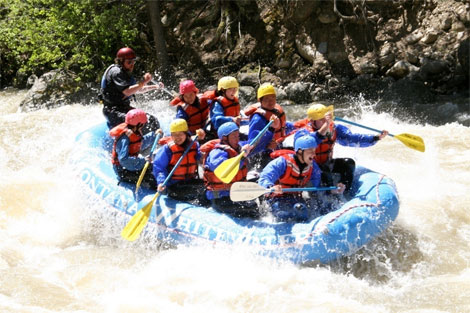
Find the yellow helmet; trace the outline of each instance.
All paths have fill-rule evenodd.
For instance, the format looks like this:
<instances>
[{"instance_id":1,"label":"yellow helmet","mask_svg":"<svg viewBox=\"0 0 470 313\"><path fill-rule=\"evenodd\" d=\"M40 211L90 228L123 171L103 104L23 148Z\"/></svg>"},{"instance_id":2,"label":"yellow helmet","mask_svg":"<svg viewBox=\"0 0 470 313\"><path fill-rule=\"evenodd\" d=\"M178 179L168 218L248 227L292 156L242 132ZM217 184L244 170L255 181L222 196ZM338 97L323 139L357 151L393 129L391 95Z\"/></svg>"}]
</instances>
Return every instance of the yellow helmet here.
<instances>
[{"instance_id":1,"label":"yellow helmet","mask_svg":"<svg viewBox=\"0 0 470 313\"><path fill-rule=\"evenodd\" d=\"M239 84L235 77L230 76L226 76L219 79L218 83L218 87L217 90L221 90L222 89L226 90L232 88L239 88Z\"/></svg>"},{"instance_id":2,"label":"yellow helmet","mask_svg":"<svg viewBox=\"0 0 470 313\"><path fill-rule=\"evenodd\" d=\"M188 126L186 120L182 119L175 119L170 125L170 131L171 133L176 132L187 132L188 130Z\"/></svg>"},{"instance_id":3,"label":"yellow helmet","mask_svg":"<svg viewBox=\"0 0 470 313\"><path fill-rule=\"evenodd\" d=\"M267 83L264 83L258 88L257 95L258 100L264 96L269 95L276 95L276 92L274 88L271 84Z\"/></svg>"},{"instance_id":4,"label":"yellow helmet","mask_svg":"<svg viewBox=\"0 0 470 313\"><path fill-rule=\"evenodd\" d=\"M325 105L321 104L312 104L307 111L307 115L310 120L319 120L323 118L328 112L332 112L334 110L334 106L332 105L331 105L327 107Z\"/></svg>"}]
</instances>

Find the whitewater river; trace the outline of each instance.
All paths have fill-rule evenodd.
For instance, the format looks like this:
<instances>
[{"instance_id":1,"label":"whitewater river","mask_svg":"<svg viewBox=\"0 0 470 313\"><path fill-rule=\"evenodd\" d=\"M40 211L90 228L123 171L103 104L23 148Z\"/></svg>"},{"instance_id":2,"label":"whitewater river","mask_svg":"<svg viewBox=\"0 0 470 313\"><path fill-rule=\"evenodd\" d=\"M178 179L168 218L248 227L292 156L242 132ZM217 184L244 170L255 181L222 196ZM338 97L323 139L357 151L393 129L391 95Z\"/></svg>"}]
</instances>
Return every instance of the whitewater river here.
<instances>
[{"instance_id":1,"label":"whitewater river","mask_svg":"<svg viewBox=\"0 0 470 313\"><path fill-rule=\"evenodd\" d=\"M120 229L110 221L97 218L100 208L80 192L80 184L67 164L77 132L103 121L99 106L78 105L18 114L18 105L25 92L0 91L0 281L0 312L124 312L290 312L470 312L470 129L456 123L438 126L399 121L390 115L373 113L364 103L354 103L365 110L357 122L376 128L387 129L393 134L408 133L420 136L425 140L426 152L421 153L407 147L394 138L388 137L373 147L365 149L336 147L336 156L352 156L359 163L390 176L397 184L400 197L400 212L395 224L383 234L357 253L328 265L295 266L256 256L238 247L227 249L210 246L163 248L148 242L126 242L120 238ZM153 100L145 104L167 122L173 114L166 102Z\"/></svg>"}]
</instances>

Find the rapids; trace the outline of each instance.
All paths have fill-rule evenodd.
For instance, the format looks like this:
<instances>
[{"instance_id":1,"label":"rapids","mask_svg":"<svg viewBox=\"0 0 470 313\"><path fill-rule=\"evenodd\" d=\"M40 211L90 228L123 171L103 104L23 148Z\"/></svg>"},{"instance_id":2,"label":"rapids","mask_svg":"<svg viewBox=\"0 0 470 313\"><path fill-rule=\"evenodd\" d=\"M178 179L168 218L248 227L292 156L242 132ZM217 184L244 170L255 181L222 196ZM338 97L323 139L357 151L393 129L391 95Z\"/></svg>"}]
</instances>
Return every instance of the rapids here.
<instances>
[{"instance_id":1,"label":"rapids","mask_svg":"<svg viewBox=\"0 0 470 313\"><path fill-rule=\"evenodd\" d=\"M99 106L78 104L26 113L18 112L18 106L25 92L2 90L0 94L0 139L0 237L0 312L209 312L470 312L470 128L455 123L438 126L398 120L389 114L378 114L360 99L353 104L363 110L356 122L376 128L389 130L392 134L409 133L420 136L425 140L426 152L420 153L389 137L370 148L346 148L336 145L335 155L355 157L356 162L390 176L398 187L401 205L397 221L381 236L355 254L327 265L309 264L300 267L255 256L241 247L226 248L209 246L178 247L174 249L141 240L130 244L120 238L120 229L99 214L100 206L88 200L67 163L68 158L73 151L74 137L78 132L104 120ZM162 123L167 125L174 114L165 101L149 100L144 103L146 108L156 113ZM288 108L287 116L298 114L306 109ZM356 132L368 132L363 129L352 127ZM348 117L347 111L342 110L340 115Z\"/></svg>"}]
</instances>

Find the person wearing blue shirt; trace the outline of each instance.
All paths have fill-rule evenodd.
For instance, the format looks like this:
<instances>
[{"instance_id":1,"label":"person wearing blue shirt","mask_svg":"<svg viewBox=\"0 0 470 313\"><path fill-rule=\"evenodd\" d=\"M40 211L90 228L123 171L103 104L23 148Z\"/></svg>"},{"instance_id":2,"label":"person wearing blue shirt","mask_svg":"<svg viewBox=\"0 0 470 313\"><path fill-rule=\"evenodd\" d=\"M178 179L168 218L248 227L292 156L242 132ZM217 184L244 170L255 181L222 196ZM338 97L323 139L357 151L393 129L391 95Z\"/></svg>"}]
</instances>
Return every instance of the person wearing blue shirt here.
<instances>
[{"instance_id":1,"label":"person wearing blue shirt","mask_svg":"<svg viewBox=\"0 0 470 313\"><path fill-rule=\"evenodd\" d=\"M187 122L190 133L195 134L198 129L204 129L207 123L209 114L209 107L208 100L215 97L214 91L209 91L203 94L199 94L199 89L197 88L192 80L185 80L180 82L179 91L179 95L174 98L169 104L176 107L176 119L183 119Z\"/></svg>"},{"instance_id":2,"label":"person wearing blue shirt","mask_svg":"<svg viewBox=\"0 0 470 313\"><path fill-rule=\"evenodd\" d=\"M127 182L136 183L147 160L139 153L152 145L155 138L155 132L149 132L143 136L142 130L147 121L147 115L142 109L132 109L125 115L125 122L118 125L109 131L109 135L114 138L114 143L112 153L112 161L114 170L120 182ZM152 175L148 175L149 171L147 171L143 180L143 184L153 188L157 187Z\"/></svg>"},{"instance_id":3,"label":"person wearing blue shirt","mask_svg":"<svg viewBox=\"0 0 470 313\"><path fill-rule=\"evenodd\" d=\"M251 140L257 136L259 132L263 130L270 120L273 120L274 122L263 136L263 142L266 142L262 148L265 152L261 156L260 165L261 169L266 163L270 161L269 153L279 147L284 139L294 128L293 124L291 122L287 122L285 114L281 106L276 101L276 92L274 87L270 84L267 83L260 86L257 92L258 103L251 105L244 109L244 114L250 118L249 125L248 140Z\"/></svg>"},{"instance_id":4,"label":"person wearing blue shirt","mask_svg":"<svg viewBox=\"0 0 470 313\"><path fill-rule=\"evenodd\" d=\"M240 112L240 106L238 97L237 97L239 85L238 81L233 76L226 76L219 79L215 96L210 102L210 110L209 115L210 123L208 131L209 139L216 138L218 129L220 126L228 122L233 122L240 126L242 119Z\"/></svg>"},{"instance_id":5,"label":"person wearing blue shirt","mask_svg":"<svg viewBox=\"0 0 470 313\"><path fill-rule=\"evenodd\" d=\"M342 182L346 187L346 191L350 190L352 184L355 167L355 161L350 158L333 158L333 149L336 142L343 146L356 147L368 147L374 145L389 134L385 129L380 135L376 135L352 133L346 126L333 123L333 106L326 106L322 104L314 104L308 108L306 119L296 122L294 126L301 127L301 131L306 131L320 139L321 141L316 149L316 155L315 160L322 170L322 179L324 183L330 185L337 181Z\"/></svg>"},{"instance_id":6,"label":"person wearing blue shirt","mask_svg":"<svg viewBox=\"0 0 470 313\"><path fill-rule=\"evenodd\" d=\"M204 180L206 187L206 197L212 204L215 209L225 213L240 217L258 217L259 213L256 201L234 202L230 200L230 188L233 183L240 181L246 181L248 170L248 160L245 158L240 161L239 168L237 173L230 183L225 183L218 178L214 172L224 161L235 157L244 149L247 155L251 156L261 151L260 144L254 147L245 141L240 141L239 134L239 127L233 122L229 122L220 126L218 130L218 136L220 141L209 153L204 164Z\"/></svg>"},{"instance_id":7,"label":"person wearing blue shirt","mask_svg":"<svg viewBox=\"0 0 470 313\"><path fill-rule=\"evenodd\" d=\"M300 192L292 193L283 193L283 188L296 188L309 186L314 187L319 187L321 183L321 170L314 161L315 153L315 149L318 143L316 139L308 134L296 133L294 143L294 151L288 152L286 151L280 156L268 163L261 173L258 184L266 188L273 188L274 192L266 196L266 200L274 217L279 221L285 221L302 222L308 220L311 215L313 209L310 201L305 200ZM345 185L339 184L338 189L333 193L342 193Z\"/></svg>"},{"instance_id":8,"label":"person wearing blue shirt","mask_svg":"<svg viewBox=\"0 0 470 313\"><path fill-rule=\"evenodd\" d=\"M158 149L153 159L153 173L158 185L157 190L162 193L167 193L171 197L178 200L187 201L198 199L203 192L204 188L203 183L198 174L198 162L201 158L198 142L191 139L191 137L187 123L184 119L175 119L170 125L171 139L165 144ZM174 168L186 149L190 145L189 149L165 186L163 184L169 174ZM198 138L203 139L205 135L203 129L197 130Z\"/></svg>"}]
</instances>

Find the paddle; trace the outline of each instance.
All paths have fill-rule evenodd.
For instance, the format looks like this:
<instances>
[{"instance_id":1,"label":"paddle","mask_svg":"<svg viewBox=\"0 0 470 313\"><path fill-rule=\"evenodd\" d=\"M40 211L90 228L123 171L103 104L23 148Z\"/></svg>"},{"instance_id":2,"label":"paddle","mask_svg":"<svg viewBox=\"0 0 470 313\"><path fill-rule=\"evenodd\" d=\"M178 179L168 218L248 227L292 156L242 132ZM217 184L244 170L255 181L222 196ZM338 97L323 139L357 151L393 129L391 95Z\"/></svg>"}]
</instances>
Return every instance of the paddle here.
<instances>
[{"instance_id":1,"label":"paddle","mask_svg":"<svg viewBox=\"0 0 470 313\"><path fill-rule=\"evenodd\" d=\"M147 160L143 168L136 185L135 194L137 195L138 192L143 179L150 163L150 160ZM156 146L162 135L162 133L159 133L156 137L154 141L153 145L150 151L150 156L152 156L154 149L155 151Z\"/></svg>"},{"instance_id":2,"label":"paddle","mask_svg":"<svg viewBox=\"0 0 470 313\"><path fill-rule=\"evenodd\" d=\"M389 136L393 137L399 140L408 147L418 151L423 152L425 151L425 146L424 142L422 138L416 135L405 133L404 133L397 135L389 134ZM373 131L381 133L383 131L376 129L363 125L337 117L335 117L335 120L341 121L347 123L360 127Z\"/></svg>"},{"instance_id":3,"label":"paddle","mask_svg":"<svg viewBox=\"0 0 470 313\"><path fill-rule=\"evenodd\" d=\"M147 204L134 215L122 231L121 236L125 239L129 241L133 241L137 239L147 223L153 207L159 195L159 192L157 192L149 203ZM173 168L168 175L163 183L163 186L167 186L166 185L172 176L177 167L179 166L183 159L189 151L192 146L197 140L197 136L195 136L194 140L190 143Z\"/></svg>"},{"instance_id":4,"label":"paddle","mask_svg":"<svg viewBox=\"0 0 470 313\"><path fill-rule=\"evenodd\" d=\"M172 92L167 89L163 87L161 89L171 96L173 97L178 96L178 94L174 92Z\"/></svg>"},{"instance_id":5,"label":"paddle","mask_svg":"<svg viewBox=\"0 0 470 313\"><path fill-rule=\"evenodd\" d=\"M175 92L172 92L165 88L161 83L156 81L153 79L152 78L151 82L156 85L159 85L159 89L163 90L165 92L172 97L175 97L179 95Z\"/></svg>"},{"instance_id":6,"label":"paddle","mask_svg":"<svg viewBox=\"0 0 470 313\"><path fill-rule=\"evenodd\" d=\"M223 162L215 169L214 173L222 182L226 183L230 183L238 172L239 170L239 165L241 160L245 155L246 152L243 150L238 156L228 159ZM250 143L249 145L253 147L264 134L268 129L274 121L272 119L258 134Z\"/></svg>"},{"instance_id":7,"label":"paddle","mask_svg":"<svg viewBox=\"0 0 470 313\"><path fill-rule=\"evenodd\" d=\"M261 186L254 182L236 182L231 186L230 193L230 199L233 201L246 201L253 200L264 194L271 193L275 190L272 188L266 188ZM314 187L292 188L285 188L281 190L284 192L291 192L314 191L322 191L338 189L335 185L330 187Z\"/></svg>"}]
</instances>

